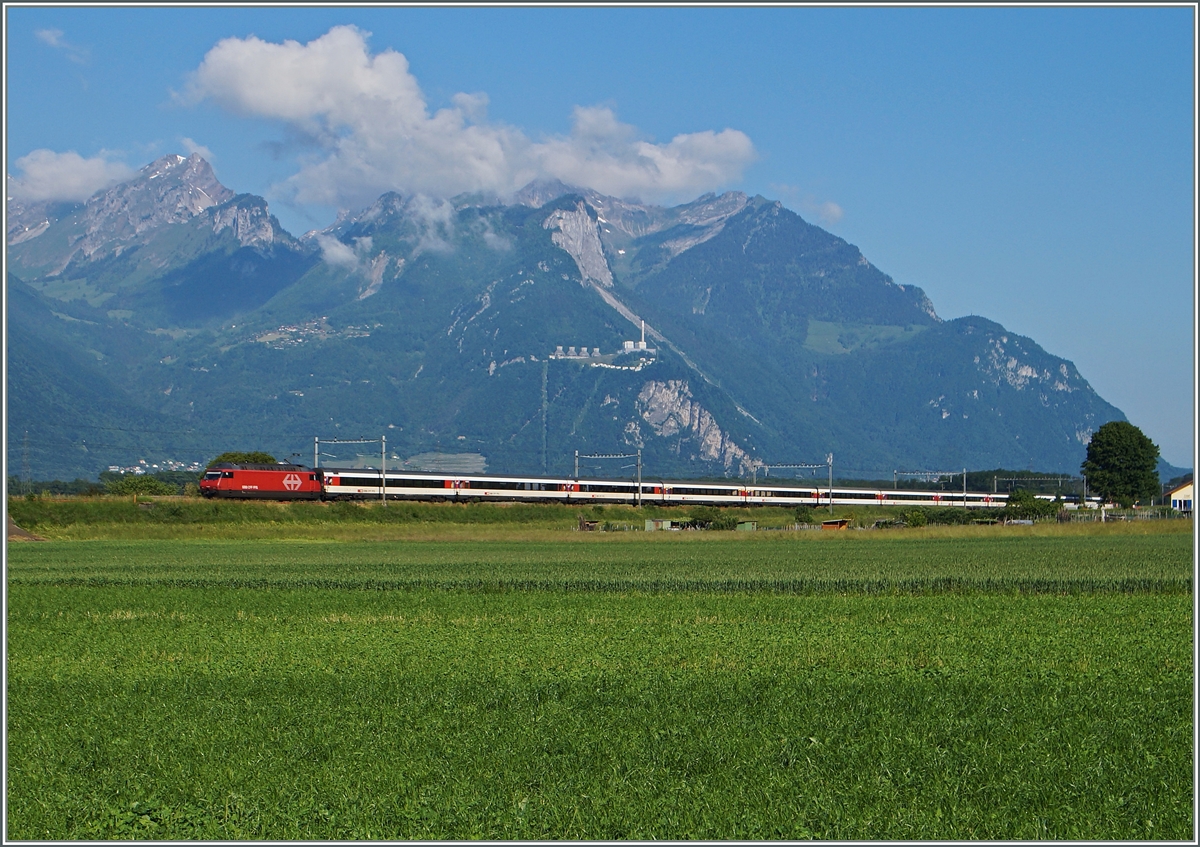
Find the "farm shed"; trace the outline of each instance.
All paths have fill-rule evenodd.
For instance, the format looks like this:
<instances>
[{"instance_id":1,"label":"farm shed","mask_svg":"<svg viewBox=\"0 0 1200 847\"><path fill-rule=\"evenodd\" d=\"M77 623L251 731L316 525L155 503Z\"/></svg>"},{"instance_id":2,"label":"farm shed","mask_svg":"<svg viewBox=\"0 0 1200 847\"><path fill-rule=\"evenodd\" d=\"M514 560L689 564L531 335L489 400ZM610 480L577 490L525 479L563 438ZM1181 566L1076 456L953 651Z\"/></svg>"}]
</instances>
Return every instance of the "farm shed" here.
<instances>
[{"instance_id":1,"label":"farm shed","mask_svg":"<svg viewBox=\"0 0 1200 847\"><path fill-rule=\"evenodd\" d=\"M645 519L645 531L668 530L676 530L680 529L679 522L669 519Z\"/></svg>"}]
</instances>

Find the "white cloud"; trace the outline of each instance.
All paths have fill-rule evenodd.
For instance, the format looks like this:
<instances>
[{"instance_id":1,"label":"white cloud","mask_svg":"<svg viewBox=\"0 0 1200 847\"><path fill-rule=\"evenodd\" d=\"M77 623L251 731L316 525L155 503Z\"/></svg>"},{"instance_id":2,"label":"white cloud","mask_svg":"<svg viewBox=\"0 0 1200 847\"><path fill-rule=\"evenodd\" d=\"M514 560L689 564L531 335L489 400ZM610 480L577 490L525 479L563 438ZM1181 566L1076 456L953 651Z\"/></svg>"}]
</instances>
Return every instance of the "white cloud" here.
<instances>
[{"instance_id":1,"label":"white cloud","mask_svg":"<svg viewBox=\"0 0 1200 847\"><path fill-rule=\"evenodd\" d=\"M454 209L449 202L419 194L408 203L407 210L420 225L422 230L420 239L414 251L414 255L425 251L442 252L449 252L453 249L451 243L454 233Z\"/></svg>"},{"instance_id":2,"label":"white cloud","mask_svg":"<svg viewBox=\"0 0 1200 847\"><path fill-rule=\"evenodd\" d=\"M35 35L40 41L53 47L58 47L62 43L63 31L56 29L44 29L35 31Z\"/></svg>"},{"instance_id":3,"label":"white cloud","mask_svg":"<svg viewBox=\"0 0 1200 847\"><path fill-rule=\"evenodd\" d=\"M192 139L188 137L180 137L180 141L186 152L190 155L196 153L206 160L212 163L215 159L213 152L205 146L196 142Z\"/></svg>"},{"instance_id":4,"label":"white cloud","mask_svg":"<svg viewBox=\"0 0 1200 847\"><path fill-rule=\"evenodd\" d=\"M386 190L445 197L465 191L508 193L537 178L556 178L618 196L640 196L650 199L684 198L733 182L756 156L753 144L743 132L731 129L682 134L661 145L640 139L634 127L620 123L608 107L577 107L570 136L533 141L518 129L488 120L486 94L456 94L451 105L432 113L404 55L390 49L372 55L365 41L370 34L351 26L339 26L305 45L292 40L274 44L254 37L225 39L216 44L191 76L185 98L192 102L208 99L237 114L273 119L305 134L317 144L320 154L303 162L286 187L295 202L350 207L364 206Z\"/></svg>"},{"instance_id":5,"label":"white cloud","mask_svg":"<svg viewBox=\"0 0 1200 847\"><path fill-rule=\"evenodd\" d=\"M322 254L323 261L332 266L352 270L360 269L369 260L373 247L373 239L369 236L358 237L351 239L353 244L349 245L331 236L319 232L315 237Z\"/></svg>"},{"instance_id":6,"label":"white cloud","mask_svg":"<svg viewBox=\"0 0 1200 847\"><path fill-rule=\"evenodd\" d=\"M14 197L29 202L52 200L83 201L96 192L133 176L134 170L122 163L111 160L104 152L94 158L85 158L73 151L59 153L46 149L38 149L15 161L22 174L13 180L11 188Z\"/></svg>"},{"instance_id":7,"label":"white cloud","mask_svg":"<svg viewBox=\"0 0 1200 847\"><path fill-rule=\"evenodd\" d=\"M832 225L837 223L844 217L844 210L838 203L827 200L820 200L810 193L803 192L796 186L779 183L774 183L769 186L789 203L799 207L803 213L811 218L816 218L826 225Z\"/></svg>"},{"instance_id":8,"label":"white cloud","mask_svg":"<svg viewBox=\"0 0 1200 847\"><path fill-rule=\"evenodd\" d=\"M35 37L40 41L54 48L62 51L70 61L80 64L86 63L88 56L88 51L70 43L64 39L64 31L56 29L43 29L34 31Z\"/></svg>"},{"instance_id":9,"label":"white cloud","mask_svg":"<svg viewBox=\"0 0 1200 847\"><path fill-rule=\"evenodd\" d=\"M844 214L843 210L837 203L830 201L820 202L816 207L815 213L824 223L833 224L841 220Z\"/></svg>"},{"instance_id":10,"label":"white cloud","mask_svg":"<svg viewBox=\"0 0 1200 847\"><path fill-rule=\"evenodd\" d=\"M360 264L354 249L331 236L323 234L316 234L316 240L322 252L322 258L326 263L336 267L355 268Z\"/></svg>"},{"instance_id":11,"label":"white cloud","mask_svg":"<svg viewBox=\"0 0 1200 847\"><path fill-rule=\"evenodd\" d=\"M678 135L667 144L655 144L637 140L633 126L620 123L610 109L602 107L575 107L572 132L569 137L532 145L532 152L544 175L618 196L640 195L673 196L694 195L723 184L741 173L742 168L756 157L752 143L743 132L727 129L719 133L710 131Z\"/></svg>"},{"instance_id":12,"label":"white cloud","mask_svg":"<svg viewBox=\"0 0 1200 847\"><path fill-rule=\"evenodd\" d=\"M491 249L497 252L507 252L513 248L513 243L510 239L503 235L495 232L490 221L484 218L482 237L486 245Z\"/></svg>"}]
</instances>

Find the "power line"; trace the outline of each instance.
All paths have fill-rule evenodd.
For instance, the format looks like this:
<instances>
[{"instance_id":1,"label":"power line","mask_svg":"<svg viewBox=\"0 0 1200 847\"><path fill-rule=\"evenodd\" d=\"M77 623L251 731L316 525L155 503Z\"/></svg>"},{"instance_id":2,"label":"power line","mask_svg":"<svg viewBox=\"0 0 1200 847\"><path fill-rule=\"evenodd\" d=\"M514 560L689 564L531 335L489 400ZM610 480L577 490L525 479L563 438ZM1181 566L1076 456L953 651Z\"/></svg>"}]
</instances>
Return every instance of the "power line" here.
<instances>
[{"instance_id":1,"label":"power line","mask_svg":"<svg viewBox=\"0 0 1200 847\"><path fill-rule=\"evenodd\" d=\"M833 454L829 452L824 463L763 463L753 466L753 484L757 485L757 469L761 466L766 472L771 467L781 468L812 469L828 467L828 494L830 514L833 514Z\"/></svg>"},{"instance_id":2,"label":"power line","mask_svg":"<svg viewBox=\"0 0 1200 847\"><path fill-rule=\"evenodd\" d=\"M1074 481L1082 479L1066 475L1050 477L1025 476L1021 477L1000 477L993 475L993 493L997 492L997 481L1014 482L1057 482L1060 490L1064 481Z\"/></svg>"},{"instance_id":3,"label":"power line","mask_svg":"<svg viewBox=\"0 0 1200 847\"><path fill-rule=\"evenodd\" d=\"M818 463L773 463L763 462L752 466L752 484L757 484L757 470L761 467L764 471L764 476L769 476L769 471L771 468L784 469L810 469L825 468L830 462Z\"/></svg>"},{"instance_id":4,"label":"power line","mask_svg":"<svg viewBox=\"0 0 1200 847\"><path fill-rule=\"evenodd\" d=\"M575 466L574 479L579 480L579 458L596 459L619 459L636 457L637 479L637 485L635 491L636 506L641 507L642 470L641 449L639 446L635 454L580 454L578 450L575 451Z\"/></svg>"}]
</instances>

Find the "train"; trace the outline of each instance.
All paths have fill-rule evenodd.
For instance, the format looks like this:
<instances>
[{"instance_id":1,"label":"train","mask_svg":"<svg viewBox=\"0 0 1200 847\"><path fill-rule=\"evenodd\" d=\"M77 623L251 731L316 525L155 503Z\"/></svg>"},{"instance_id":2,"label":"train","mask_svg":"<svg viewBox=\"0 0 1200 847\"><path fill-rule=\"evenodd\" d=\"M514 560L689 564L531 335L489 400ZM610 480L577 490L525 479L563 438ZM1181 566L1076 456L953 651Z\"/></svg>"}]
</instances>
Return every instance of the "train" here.
<instances>
[{"instance_id":1,"label":"train","mask_svg":"<svg viewBox=\"0 0 1200 847\"><path fill-rule=\"evenodd\" d=\"M688 480L625 480L439 473L328 467L310 468L285 462L272 465L220 463L207 468L199 487L203 496L211 498L290 500L418 500L456 502L505 501L617 504L738 506L757 505L828 507L832 504L843 506L908 506L986 508L1002 508L1008 497L1003 493L992 493L873 488L831 487L811 482L748 484L744 481L712 482Z\"/></svg>"},{"instance_id":2,"label":"train","mask_svg":"<svg viewBox=\"0 0 1200 847\"><path fill-rule=\"evenodd\" d=\"M288 463L252 464L217 463L207 468L199 484L201 495L207 498L261 499L280 500L317 500L324 499L322 471Z\"/></svg>"}]
</instances>

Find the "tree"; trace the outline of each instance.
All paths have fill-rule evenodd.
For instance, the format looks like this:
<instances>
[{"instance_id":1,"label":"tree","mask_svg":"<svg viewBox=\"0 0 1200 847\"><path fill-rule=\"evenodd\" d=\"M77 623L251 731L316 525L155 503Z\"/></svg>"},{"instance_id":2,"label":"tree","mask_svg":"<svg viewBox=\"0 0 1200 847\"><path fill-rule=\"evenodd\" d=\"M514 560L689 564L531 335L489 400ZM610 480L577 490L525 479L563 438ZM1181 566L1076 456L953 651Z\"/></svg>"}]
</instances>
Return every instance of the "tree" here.
<instances>
[{"instance_id":1,"label":"tree","mask_svg":"<svg viewBox=\"0 0 1200 847\"><path fill-rule=\"evenodd\" d=\"M1158 494L1160 489L1156 467L1160 449L1134 425L1123 421L1111 421L1101 426L1093 435L1087 449L1087 459L1080 465L1089 489L1107 500L1127 508L1137 501L1147 501Z\"/></svg>"},{"instance_id":2,"label":"tree","mask_svg":"<svg viewBox=\"0 0 1200 847\"><path fill-rule=\"evenodd\" d=\"M211 467L219 463L242 464L276 464L276 459L271 454L259 451L249 452L239 452L235 451L222 453L208 463L206 467Z\"/></svg>"}]
</instances>

